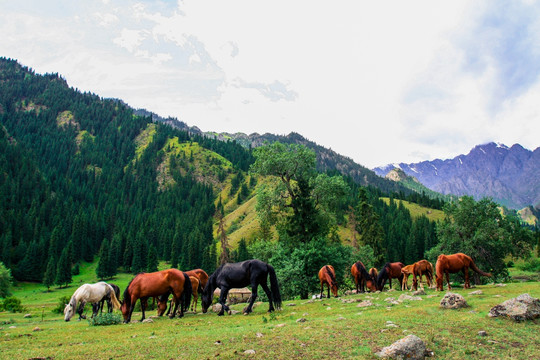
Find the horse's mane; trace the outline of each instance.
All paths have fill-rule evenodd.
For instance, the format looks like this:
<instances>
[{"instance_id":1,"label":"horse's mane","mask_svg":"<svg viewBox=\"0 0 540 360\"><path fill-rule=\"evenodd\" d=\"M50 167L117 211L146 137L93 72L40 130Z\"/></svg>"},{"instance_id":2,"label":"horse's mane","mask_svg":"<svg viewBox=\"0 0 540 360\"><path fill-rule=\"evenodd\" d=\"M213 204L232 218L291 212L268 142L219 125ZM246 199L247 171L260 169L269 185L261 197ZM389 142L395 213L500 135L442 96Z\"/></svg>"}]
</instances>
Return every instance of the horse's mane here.
<instances>
[{"instance_id":1,"label":"horse's mane","mask_svg":"<svg viewBox=\"0 0 540 360\"><path fill-rule=\"evenodd\" d=\"M334 274L331 272L330 268L326 265L325 264L325 269L327 273L331 280L332 284L333 285L337 284Z\"/></svg>"},{"instance_id":2,"label":"horse's mane","mask_svg":"<svg viewBox=\"0 0 540 360\"><path fill-rule=\"evenodd\" d=\"M138 273L129 283L126 287L126 288L123 294L123 301L128 307L131 306L131 299L130 292L129 288L133 281L140 275L145 273Z\"/></svg>"},{"instance_id":3,"label":"horse's mane","mask_svg":"<svg viewBox=\"0 0 540 360\"><path fill-rule=\"evenodd\" d=\"M367 281L371 276L367 271L365 267L360 261L359 261L355 263L355 266L358 272L362 274Z\"/></svg>"}]
</instances>

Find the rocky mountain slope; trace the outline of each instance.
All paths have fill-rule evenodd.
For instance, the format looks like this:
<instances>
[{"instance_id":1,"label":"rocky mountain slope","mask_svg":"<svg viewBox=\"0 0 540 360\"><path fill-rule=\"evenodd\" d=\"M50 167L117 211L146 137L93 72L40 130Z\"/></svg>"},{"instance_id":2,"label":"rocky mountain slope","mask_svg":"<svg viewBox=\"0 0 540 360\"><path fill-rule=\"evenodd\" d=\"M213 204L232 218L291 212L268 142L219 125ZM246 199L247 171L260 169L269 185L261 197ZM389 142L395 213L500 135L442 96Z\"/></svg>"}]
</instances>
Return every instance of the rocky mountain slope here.
<instances>
[{"instance_id":1,"label":"rocky mountain slope","mask_svg":"<svg viewBox=\"0 0 540 360\"><path fill-rule=\"evenodd\" d=\"M510 208L520 209L530 205L540 207L540 148L530 151L517 144L510 147L501 144L490 143L474 147L467 155L460 155L452 159L427 161L411 164L399 163L373 169L380 176L385 176L395 168L400 168L408 175L413 176L428 188L443 194L470 195L478 199L487 196Z\"/></svg>"}]
</instances>

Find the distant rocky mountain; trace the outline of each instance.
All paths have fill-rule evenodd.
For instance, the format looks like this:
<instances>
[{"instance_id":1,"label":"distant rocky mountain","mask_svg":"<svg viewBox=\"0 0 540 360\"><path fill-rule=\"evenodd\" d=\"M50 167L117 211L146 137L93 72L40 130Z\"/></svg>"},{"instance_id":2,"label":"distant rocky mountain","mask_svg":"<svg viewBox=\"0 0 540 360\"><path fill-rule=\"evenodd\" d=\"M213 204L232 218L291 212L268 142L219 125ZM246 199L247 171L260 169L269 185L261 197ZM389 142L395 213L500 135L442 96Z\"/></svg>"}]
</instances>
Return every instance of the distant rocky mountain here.
<instances>
[{"instance_id":1,"label":"distant rocky mountain","mask_svg":"<svg viewBox=\"0 0 540 360\"><path fill-rule=\"evenodd\" d=\"M478 199L484 197L490 197L499 203L513 209L520 209L531 205L540 208L540 147L533 151L527 150L517 143L510 148L501 144L489 143L474 147L467 155L460 155L452 159L427 161L409 164L401 163L375 168L374 171L380 176L385 176L395 168L402 169L408 176L413 176L430 189L443 194L470 195Z\"/></svg>"}]
</instances>

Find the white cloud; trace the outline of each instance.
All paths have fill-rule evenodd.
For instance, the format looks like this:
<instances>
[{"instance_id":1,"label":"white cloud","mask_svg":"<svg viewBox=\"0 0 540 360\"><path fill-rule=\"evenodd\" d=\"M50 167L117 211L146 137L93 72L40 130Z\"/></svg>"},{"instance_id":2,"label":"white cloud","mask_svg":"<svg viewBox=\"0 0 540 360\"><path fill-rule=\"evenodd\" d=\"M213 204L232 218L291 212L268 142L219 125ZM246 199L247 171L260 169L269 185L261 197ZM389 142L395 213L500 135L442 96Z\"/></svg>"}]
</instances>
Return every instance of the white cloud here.
<instances>
[{"instance_id":1,"label":"white cloud","mask_svg":"<svg viewBox=\"0 0 540 360\"><path fill-rule=\"evenodd\" d=\"M36 0L29 8L15 2L0 4L0 55L16 58L39 71L49 71L62 73L71 85L106 96L122 98L135 107L145 107L164 116L175 116L204 130L285 133L296 131L367 166L449 157L468 152L474 145L488 141L519 142L532 148L539 146L533 134L540 133L536 100L540 94L540 41L537 36L540 25L539 7L536 3L488 1L414 2L392 2L388 3L345 1L336 3L276 0L271 2L186 0L178 2L82 1L67 9L49 2L45 5Z\"/></svg>"}]
</instances>

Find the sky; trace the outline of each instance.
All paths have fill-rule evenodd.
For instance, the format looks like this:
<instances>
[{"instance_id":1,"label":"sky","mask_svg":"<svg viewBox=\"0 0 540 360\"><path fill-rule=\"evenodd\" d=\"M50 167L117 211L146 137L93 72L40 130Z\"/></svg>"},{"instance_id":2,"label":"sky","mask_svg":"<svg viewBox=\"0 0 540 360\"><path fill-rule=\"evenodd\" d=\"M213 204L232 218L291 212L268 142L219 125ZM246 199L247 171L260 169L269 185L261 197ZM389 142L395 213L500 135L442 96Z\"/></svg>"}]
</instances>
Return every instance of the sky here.
<instances>
[{"instance_id":1,"label":"sky","mask_svg":"<svg viewBox=\"0 0 540 360\"><path fill-rule=\"evenodd\" d=\"M196 0L172 1L81 0L0 0L0 56L15 59L39 73L60 73L72 87L108 98L120 98L134 108L143 108L165 117L172 116L203 131L286 134L296 132L369 168L392 163L452 158L467 153L476 145L495 142L511 145L518 143L532 151L540 145L540 4L535 1L324 1Z\"/></svg>"}]
</instances>

